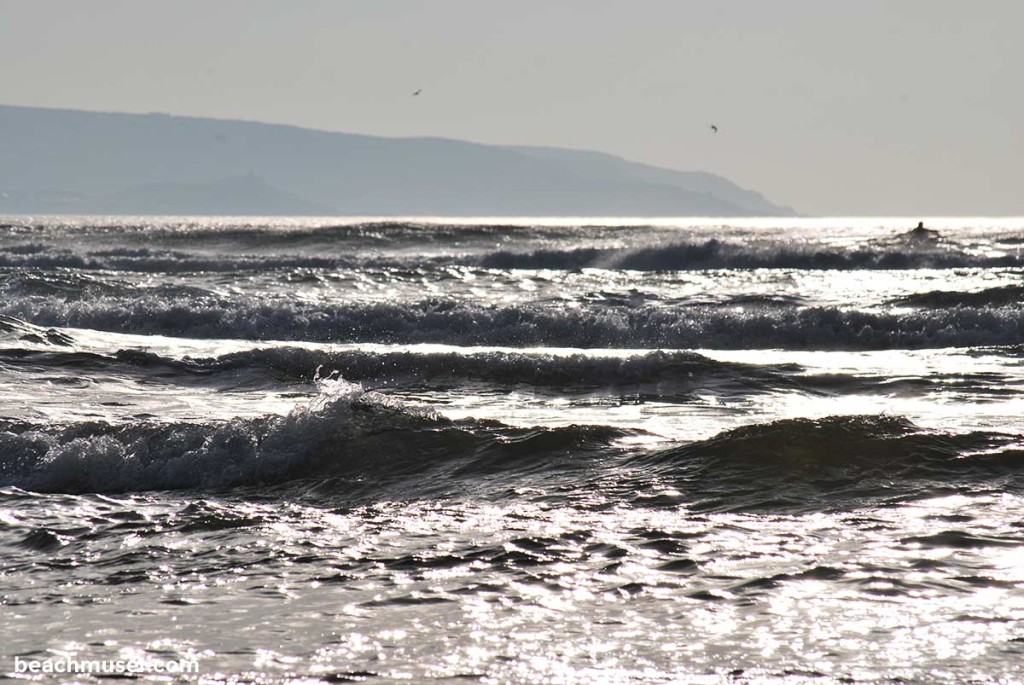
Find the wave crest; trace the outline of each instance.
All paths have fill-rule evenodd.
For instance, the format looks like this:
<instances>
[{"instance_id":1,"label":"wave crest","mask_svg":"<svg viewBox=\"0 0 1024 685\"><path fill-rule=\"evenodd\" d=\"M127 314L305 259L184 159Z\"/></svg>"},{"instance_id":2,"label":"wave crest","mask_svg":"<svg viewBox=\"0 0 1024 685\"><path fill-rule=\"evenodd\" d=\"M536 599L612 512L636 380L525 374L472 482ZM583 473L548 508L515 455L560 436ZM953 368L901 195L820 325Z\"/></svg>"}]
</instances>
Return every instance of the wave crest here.
<instances>
[{"instance_id":1,"label":"wave crest","mask_svg":"<svg viewBox=\"0 0 1024 685\"><path fill-rule=\"evenodd\" d=\"M432 299L411 303L337 304L239 298L168 296L150 292L131 299L103 297L73 301L51 298L30 298L0 304L0 314L33 322L40 326L69 326L129 333L211 338L299 340L324 342L405 344L434 343L467 346L545 346L591 348L711 348L864 349L990 346L1024 344L1024 310L1006 307L993 309L965 307L907 311L859 311L836 307L773 307L725 308L703 305L679 309L655 306L554 308L540 304L497 306L481 306L456 300Z\"/></svg>"},{"instance_id":2,"label":"wave crest","mask_svg":"<svg viewBox=\"0 0 1024 685\"><path fill-rule=\"evenodd\" d=\"M968 268L973 267L1011 267L1024 265L1024 255L1009 253L1001 255L982 255L964 251L960 245L943 243L924 247L900 241L876 242L866 246L851 249L812 243L804 245L781 244L769 241L733 242L713 238L705 241L678 242L637 247L615 247L560 249L543 249L531 251L498 250L479 258L480 266L503 269L571 269L594 268L658 271L717 269L800 269L809 270L838 269L842 270L861 269L871 270Z\"/></svg>"},{"instance_id":3,"label":"wave crest","mask_svg":"<svg viewBox=\"0 0 1024 685\"><path fill-rule=\"evenodd\" d=\"M414 409L339 379L318 380L322 393L307 406L298 407L286 416L269 416L216 423L173 423L139 422L122 425L99 422L80 422L62 425L41 425L18 421L0 421L0 486L43 492L115 492L273 485L297 479L344 479L368 482L374 486L389 478L414 474L416 496L423 496L432 484L448 488L452 474L477 475L494 471L532 466L551 468L572 464L578 454L606 446L626 433L609 427L571 427L548 429L514 429L498 423L473 421L455 422L425 410Z\"/></svg>"},{"instance_id":4,"label":"wave crest","mask_svg":"<svg viewBox=\"0 0 1024 685\"><path fill-rule=\"evenodd\" d=\"M858 500L888 496L917 496L931 487L946 487L959 482L984 482L996 478L1018 478L1024 474L1024 451L1020 450L1021 436L981 432L954 434L923 430L903 417L870 415L864 416L832 416L820 419L787 419L729 430L708 439L637 457L634 463L674 481L694 488L699 498L698 509L748 509L788 507L815 509L849 504Z\"/></svg>"}]
</instances>

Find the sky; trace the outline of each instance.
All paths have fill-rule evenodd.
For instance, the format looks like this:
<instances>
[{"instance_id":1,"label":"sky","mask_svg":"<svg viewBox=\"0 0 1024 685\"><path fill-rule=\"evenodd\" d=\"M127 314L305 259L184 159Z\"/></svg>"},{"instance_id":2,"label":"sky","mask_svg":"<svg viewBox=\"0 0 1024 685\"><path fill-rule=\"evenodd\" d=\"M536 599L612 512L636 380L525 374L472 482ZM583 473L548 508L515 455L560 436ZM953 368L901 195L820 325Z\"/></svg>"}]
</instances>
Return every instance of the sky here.
<instances>
[{"instance_id":1,"label":"sky","mask_svg":"<svg viewBox=\"0 0 1024 685\"><path fill-rule=\"evenodd\" d=\"M292 124L326 130L396 137L437 136L492 144L541 145L601 151L668 168L714 172L807 215L1024 215L1024 91L1022 87L1024 3L1019 0L621 0L495 1L474 0L0 0L0 104L131 112L154 112Z\"/></svg>"}]
</instances>

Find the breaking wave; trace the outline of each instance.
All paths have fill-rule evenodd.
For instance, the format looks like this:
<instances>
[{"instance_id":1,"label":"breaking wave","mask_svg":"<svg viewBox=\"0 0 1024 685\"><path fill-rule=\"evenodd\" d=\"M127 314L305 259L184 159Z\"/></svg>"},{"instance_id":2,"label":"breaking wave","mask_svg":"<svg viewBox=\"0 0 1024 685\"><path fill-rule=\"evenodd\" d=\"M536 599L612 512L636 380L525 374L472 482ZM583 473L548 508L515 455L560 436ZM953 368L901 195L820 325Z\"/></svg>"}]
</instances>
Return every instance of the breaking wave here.
<instances>
[{"instance_id":1,"label":"breaking wave","mask_svg":"<svg viewBox=\"0 0 1024 685\"><path fill-rule=\"evenodd\" d=\"M867 499L918 497L965 485L1006 489L1024 486L1023 436L992 433L954 434L921 430L903 418L880 416L835 416L817 420L791 419L730 430L708 439L654 451L624 446L621 439L637 433L605 426L570 426L555 428L514 428L492 421L451 421L427 411L413 409L342 381L325 381L323 395L287 415L213 423L136 422L121 426L98 421L46 426L8 420L0 422L0 487L71 493L284 486L293 483L330 483L331 493L379 495L398 486L404 498L434 497L467 486L479 495L497 478L503 493L524 477L578 490L587 483L638 506L685 507L700 511L772 509L816 510L852 506ZM663 488L671 482L674 494L650 495L652 487Z\"/></svg>"},{"instance_id":2,"label":"breaking wave","mask_svg":"<svg viewBox=\"0 0 1024 685\"><path fill-rule=\"evenodd\" d=\"M625 248L542 249L531 251L496 250L480 259L480 265L491 268L508 269L569 269L596 268L656 271L709 269L802 269L811 270L834 269L934 269L980 267L1012 267L1024 265L1024 255L1013 253L992 256L967 252L959 245L943 243L933 246L909 246L901 241L879 242L865 247L851 248L834 247L815 243L795 246L756 241L737 243L716 239L703 241L684 242Z\"/></svg>"},{"instance_id":3,"label":"breaking wave","mask_svg":"<svg viewBox=\"0 0 1024 685\"><path fill-rule=\"evenodd\" d=\"M878 349L1014 345L1024 343L1024 311L1018 308L940 308L932 310L861 311L834 307L719 307L704 305L681 308L650 306L629 307L581 306L564 309L539 304L484 306L447 299L432 299L401 305L388 303L356 304L312 303L275 299L169 296L149 292L133 298L95 298L71 301L45 297L26 298L0 304L0 315L15 317L38 326L68 326L127 333L257 340L301 340L318 342L411 344L430 343L476 346L545 346L595 348L697 348Z\"/></svg>"},{"instance_id":4,"label":"breaking wave","mask_svg":"<svg viewBox=\"0 0 1024 685\"><path fill-rule=\"evenodd\" d=\"M452 421L427 411L410 408L346 382L329 380L321 382L323 393L309 405L298 407L286 416L271 416L214 423L181 423L139 422L117 425L101 421L46 425L0 419L0 486L45 492L112 492L273 485L296 479L370 479L370 485L412 473L424 496L428 480L444 485L461 472L478 476L498 468L525 467L536 462L556 467L560 460L571 465L583 452L607 445L627 433L609 427L575 427L544 429L515 429L492 422Z\"/></svg>"}]
</instances>

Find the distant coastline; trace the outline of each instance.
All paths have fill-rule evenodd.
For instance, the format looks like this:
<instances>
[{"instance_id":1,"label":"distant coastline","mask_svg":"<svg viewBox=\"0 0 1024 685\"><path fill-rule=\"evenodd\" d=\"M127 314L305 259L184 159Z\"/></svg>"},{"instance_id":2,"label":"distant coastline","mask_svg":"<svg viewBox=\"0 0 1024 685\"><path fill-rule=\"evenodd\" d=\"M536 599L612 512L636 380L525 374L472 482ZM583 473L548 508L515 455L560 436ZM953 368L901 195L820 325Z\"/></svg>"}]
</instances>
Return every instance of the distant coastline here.
<instances>
[{"instance_id":1,"label":"distant coastline","mask_svg":"<svg viewBox=\"0 0 1024 685\"><path fill-rule=\"evenodd\" d=\"M604 153L554 148L488 145L438 138L388 138L312 130L286 125L153 114L124 114L0 105L0 214L364 216L692 216L711 217L796 216L796 212L711 173L671 170L632 162Z\"/></svg>"}]
</instances>

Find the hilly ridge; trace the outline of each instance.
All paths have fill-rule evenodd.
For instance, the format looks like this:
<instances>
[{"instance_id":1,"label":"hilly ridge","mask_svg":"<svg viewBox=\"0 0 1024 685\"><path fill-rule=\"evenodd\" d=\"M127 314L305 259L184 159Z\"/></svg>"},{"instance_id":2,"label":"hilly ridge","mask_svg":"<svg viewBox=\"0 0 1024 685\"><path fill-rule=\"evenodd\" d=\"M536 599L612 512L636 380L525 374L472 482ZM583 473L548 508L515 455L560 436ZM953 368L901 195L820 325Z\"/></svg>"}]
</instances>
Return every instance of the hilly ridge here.
<instances>
[{"instance_id":1,"label":"hilly ridge","mask_svg":"<svg viewBox=\"0 0 1024 685\"><path fill-rule=\"evenodd\" d=\"M0 213L354 215L467 215L712 216L792 215L791 209L772 204L762 196L709 173L676 171L635 163L605 153L537 147L494 146L440 138L388 138L313 130L284 125L151 114L119 114L0 105Z\"/></svg>"}]
</instances>

